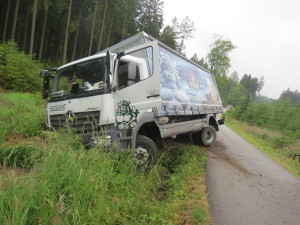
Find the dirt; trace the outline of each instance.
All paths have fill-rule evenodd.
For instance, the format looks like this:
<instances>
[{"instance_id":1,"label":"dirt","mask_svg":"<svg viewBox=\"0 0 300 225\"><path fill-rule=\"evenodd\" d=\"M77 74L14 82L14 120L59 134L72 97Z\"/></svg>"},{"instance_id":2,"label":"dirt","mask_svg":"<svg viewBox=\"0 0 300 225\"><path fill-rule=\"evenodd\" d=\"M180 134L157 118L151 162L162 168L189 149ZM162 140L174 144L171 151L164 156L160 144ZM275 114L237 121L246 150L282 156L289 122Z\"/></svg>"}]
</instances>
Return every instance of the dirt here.
<instances>
[{"instance_id":1,"label":"dirt","mask_svg":"<svg viewBox=\"0 0 300 225\"><path fill-rule=\"evenodd\" d=\"M250 224L299 224L300 218L300 180L293 176L279 165L241 137L225 126L221 126L216 145L210 148L208 152L207 176L208 194L208 198L211 215L215 224L221 224L230 225L241 224L245 225Z\"/></svg>"},{"instance_id":2,"label":"dirt","mask_svg":"<svg viewBox=\"0 0 300 225\"><path fill-rule=\"evenodd\" d=\"M243 167L243 165L238 162L237 161L232 159L228 154L227 156L225 149L226 151L226 146L222 143L217 141L216 144L209 149L210 153L210 158L211 158L224 161L241 172L245 173L246 174L251 174L247 169Z\"/></svg>"},{"instance_id":3,"label":"dirt","mask_svg":"<svg viewBox=\"0 0 300 225\"><path fill-rule=\"evenodd\" d=\"M18 134L14 136L7 136L4 138L5 140L4 146L12 145L16 143L18 143L25 139L26 137L26 135L24 134Z\"/></svg>"}]
</instances>

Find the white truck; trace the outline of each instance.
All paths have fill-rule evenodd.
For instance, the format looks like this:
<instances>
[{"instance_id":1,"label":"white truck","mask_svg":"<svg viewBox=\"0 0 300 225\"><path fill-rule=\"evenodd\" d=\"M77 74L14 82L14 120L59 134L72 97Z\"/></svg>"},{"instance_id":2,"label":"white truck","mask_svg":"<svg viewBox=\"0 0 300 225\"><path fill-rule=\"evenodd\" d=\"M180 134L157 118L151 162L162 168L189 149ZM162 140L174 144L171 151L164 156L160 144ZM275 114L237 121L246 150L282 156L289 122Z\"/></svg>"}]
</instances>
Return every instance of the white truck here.
<instances>
[{"instance_id":1,"label":"white truck","mask_svg":"<svg viewBox=\"0 0 300 225\"><path fill-rule=\"evenodd\" d=\"M118 144L120 149L133 149L133 160L137 165L149 167L157 162L158 154L158 147L163 139L182 134L191 134L195 142L208 147L215 142L219 124L223 124L224 120L217 120L217 115L223 114L223 108L214 76L211 73L172 49L145 33L141 32L97 54L68 63L58 68L43 69L40 76L44 78L44 98L51 97L46 110L46 123L49 128L59 129L68 126L76 131L87 145L101 144L108 148L114 142ZM52 90L50 95L50 78L54 78Z\"/></svg>"}]
</instances>

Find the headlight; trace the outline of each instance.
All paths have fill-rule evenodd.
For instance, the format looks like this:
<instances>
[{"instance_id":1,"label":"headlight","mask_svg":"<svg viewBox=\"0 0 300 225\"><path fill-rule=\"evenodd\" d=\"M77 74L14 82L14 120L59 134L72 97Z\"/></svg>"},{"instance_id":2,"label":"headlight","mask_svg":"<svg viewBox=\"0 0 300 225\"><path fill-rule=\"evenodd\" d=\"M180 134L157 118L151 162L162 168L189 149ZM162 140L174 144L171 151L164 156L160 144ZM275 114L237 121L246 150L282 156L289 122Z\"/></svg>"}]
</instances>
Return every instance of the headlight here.
<instances>
[{"instance_id":1,"label":"headlight","mask_svg":"<svg viewBox=\"0 0 300 225\"><path fill-rule=\"evenodd\" d=\"M106 147L112 146L111 145L111 136L109 135L105 136L95 136L91 138L92 140L92 144L95 145L102 145Z\"/></svg>"}]
</instances>

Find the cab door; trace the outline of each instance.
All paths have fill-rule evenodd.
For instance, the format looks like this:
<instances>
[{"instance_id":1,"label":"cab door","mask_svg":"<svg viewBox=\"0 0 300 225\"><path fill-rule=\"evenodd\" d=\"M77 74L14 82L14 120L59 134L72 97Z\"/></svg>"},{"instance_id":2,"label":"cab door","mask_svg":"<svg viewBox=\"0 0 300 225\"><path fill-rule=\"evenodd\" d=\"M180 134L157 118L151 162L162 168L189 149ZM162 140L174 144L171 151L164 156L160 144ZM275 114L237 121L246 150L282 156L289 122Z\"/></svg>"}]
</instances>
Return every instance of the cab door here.
<instances>
[{"instance_id":1,"label":"cab door","mask_svg":"<svg viewBox=\"0 0 300 225\"><path fill-rule=\"evenodd\" d=\"M128 50L117 60L114 79L114 92L116 123L117 129L121 129L134 128L136 125L139 117L145 112L150 111L161 104L160 87L159 65L158 52L158 42L154 41Z\"/></svg>"}]
</instances>

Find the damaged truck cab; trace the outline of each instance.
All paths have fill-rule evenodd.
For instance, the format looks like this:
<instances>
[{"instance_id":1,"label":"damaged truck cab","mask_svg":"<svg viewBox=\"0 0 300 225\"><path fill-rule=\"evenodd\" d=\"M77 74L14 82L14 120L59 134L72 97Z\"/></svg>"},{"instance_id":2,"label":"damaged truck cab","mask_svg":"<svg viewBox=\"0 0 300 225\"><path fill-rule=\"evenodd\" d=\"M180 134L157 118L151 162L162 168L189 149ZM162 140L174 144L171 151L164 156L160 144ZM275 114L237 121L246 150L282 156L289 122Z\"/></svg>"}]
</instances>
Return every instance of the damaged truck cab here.
<instances>
[{"instance_id":1,"label":"damaged truck cab","mask_svg":"<svg viewBox=\"0 0 300 225\"><path fill-rule=\"evenodd\" d=\"M211 73L143 32L136 35L117 44L95 55L80 59L57 68L43 70L41 75L44 79L44 97L51 96L46 111L46 123L49 128L58 129L69 127L79 134L87 145L95 145L99 144L109 147L114 142L122 149L134 149L133 156L134 162L141 166L150 166L156 163L158 156L158 147L163 139L182 134L190 134L196 143L209 146L215 143L217 127L225 122L217 119L217 115L223 113L223 108L215 80ZM50 77L54 77L51 95L49 90ZM50 75L55 72L55 76Z\"/></svg>"}]
</instances>

